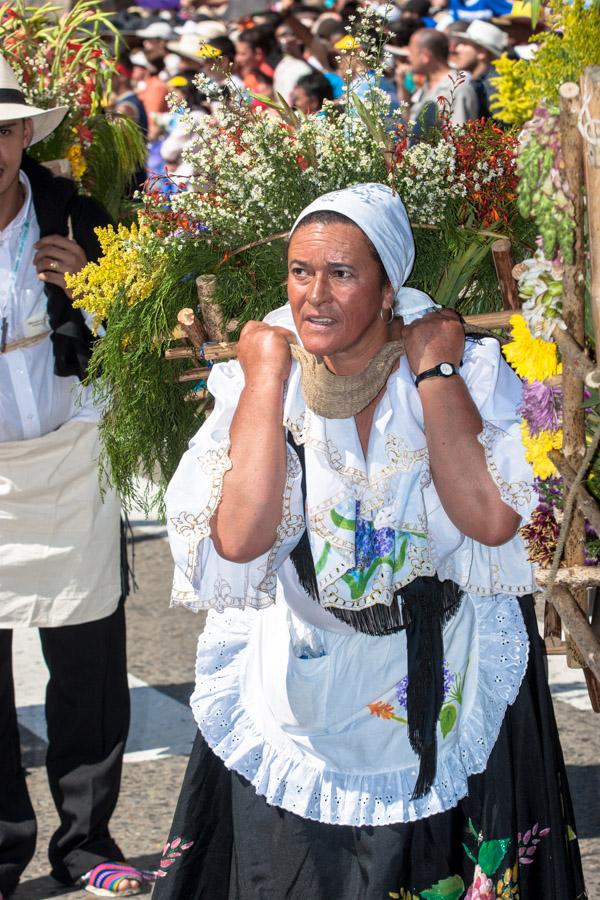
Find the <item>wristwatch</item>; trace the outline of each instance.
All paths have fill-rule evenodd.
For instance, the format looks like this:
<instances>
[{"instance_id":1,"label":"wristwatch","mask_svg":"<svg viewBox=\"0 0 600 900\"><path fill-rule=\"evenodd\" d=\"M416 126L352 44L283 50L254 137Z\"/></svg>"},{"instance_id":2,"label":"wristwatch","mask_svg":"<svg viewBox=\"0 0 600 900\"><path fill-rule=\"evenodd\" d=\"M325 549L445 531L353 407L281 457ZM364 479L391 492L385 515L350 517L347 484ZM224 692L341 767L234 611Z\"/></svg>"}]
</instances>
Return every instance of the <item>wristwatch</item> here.
<instances>
[{"instance_id":1,"label":"wristwatch","mask_svg":"<svg viewBox=\"0 0 600 900\"><path fill-rule=\"evenodd\" d=\"M439 377L448 378L455 374L458 374L458 369L454 364L447 362L442 362L434 367L426 370L417 375L415 379L415 386L418 387L422 380L433 377Z\"/></svg>"}]
</instances>

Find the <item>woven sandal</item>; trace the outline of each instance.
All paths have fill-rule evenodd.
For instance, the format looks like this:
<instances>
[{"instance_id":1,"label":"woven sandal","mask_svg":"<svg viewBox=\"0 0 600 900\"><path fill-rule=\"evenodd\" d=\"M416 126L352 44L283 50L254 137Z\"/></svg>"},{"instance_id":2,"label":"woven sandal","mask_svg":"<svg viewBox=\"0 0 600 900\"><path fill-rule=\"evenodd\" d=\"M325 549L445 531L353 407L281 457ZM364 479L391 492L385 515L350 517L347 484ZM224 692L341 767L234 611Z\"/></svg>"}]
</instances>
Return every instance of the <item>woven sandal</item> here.
<instances>
[{"instance_id":1,"label":"woven sandal","mask_svg":"<svg viewBox=\"0 0 600 900\"><path fill-rule=\"evenodd\" d=\"M143 873L131 866L120 863L105 862L96 866L81 879L86 891L97 896L112 897L124 897L140 894L144 880ZM119 890L119 886L125 879L137 882L135 887Z\"/></svg>"}]
</instances>

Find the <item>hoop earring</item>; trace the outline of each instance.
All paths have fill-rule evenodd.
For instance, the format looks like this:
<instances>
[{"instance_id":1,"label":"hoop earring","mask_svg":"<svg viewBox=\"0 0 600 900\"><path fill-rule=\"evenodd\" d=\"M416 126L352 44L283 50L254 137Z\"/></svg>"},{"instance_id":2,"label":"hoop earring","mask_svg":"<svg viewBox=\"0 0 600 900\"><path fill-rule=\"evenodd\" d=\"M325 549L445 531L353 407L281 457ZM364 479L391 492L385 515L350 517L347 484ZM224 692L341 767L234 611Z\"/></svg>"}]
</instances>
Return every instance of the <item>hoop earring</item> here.
<instances>
[{"instance_id":1,"label":"hoop earring","mask_svg":"<svg viewBox=\"0 0 600 900\"><path fill-rule=\"evenodd\" d=\"M386 325L390 325L392 322L395 316L393 307L387 308L390 315L388 319L384 319L384 312L386 308L382 306L380 310L380 317Z\"/></svg>"}]
</instances>

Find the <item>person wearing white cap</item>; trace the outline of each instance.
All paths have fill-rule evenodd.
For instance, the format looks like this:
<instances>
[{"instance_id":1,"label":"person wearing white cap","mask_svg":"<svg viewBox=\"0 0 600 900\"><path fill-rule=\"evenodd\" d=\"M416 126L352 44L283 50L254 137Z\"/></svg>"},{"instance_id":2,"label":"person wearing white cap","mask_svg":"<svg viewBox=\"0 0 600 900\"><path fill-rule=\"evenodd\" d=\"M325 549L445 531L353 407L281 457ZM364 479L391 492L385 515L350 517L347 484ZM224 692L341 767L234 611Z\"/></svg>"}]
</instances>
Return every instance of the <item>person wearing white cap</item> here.
<instances>
[{"instance_id":1,"label":"person wearing white cap","mask_svg":"<svg viewBox=\"0 0 600 900\"><path fill-rule=\"evenodd\" d=\"M156 117L161 114L168 112L167 97L170 89L166 83L168 76L164 70L167 51L167 43L173 36L173 30L167 22L155 22L133 33L139 38L142 38L143 53L153 70L148 72L143 88L139 92L139 96L144 105L148 119L148 134L151 141L155 140L160 132Z\"/></svg>"},{"instance_id":2,"label":"person wearing white cap","mask_svg":"<svg viewBox=\"0 0 600 900\"><path fill-rule=\"evenodd\" d=\"M99 409L89 385L80 390L95 340L85 313L73 307L64 274L76 272L101 254L94 228L109 224L109 216L95 200L80 195L73 181L56 177L26 155L27 148L49 136L69 112L66 106L45 110L29 105L8 62L0 54L0 516L2 540L0 564L0 894L10 896L33 855L36 841L36 822L21 761L12 672L12 629L37 626L50 676L46 696L46 717L48 728L47 773L60 824L50 841L49 854L53 877L68 885L82 878L90 888L102 881L118 890L140 891L141 873L120 863L124 857L109 833L109 822L118 797L123 755L129 722L124 609L125 586L121 556L120 505L110 485L101 497L97 462Z\"/></svg>"},{"instance_id":3,"label":"person wearing white cap","mask_svg":"<svg viewBox=\"0 0 600 900\"><path fill-rule=\"evenodd\" d=\"M458 68L469 73L472 77L471 83L477 95L479 102L479 117L489 118L491 114L490 109L490 104L495 92L493 81L497 74L493 64L508 48L508 37L506 33L495 25L487 21L475 20L469 24L468 28L463 33L456 36L453 60Z\"/></svg>"},{"instance_id":4,"label":"person wearing white cap","mask_svg":"<svg viewBox=\"0 0 600 900\"><path fill-rule=\"evenodd\" d=\"M467 333L458 315L407 285L416 250L403 200L387 185L367 182L323 195L304 208L292 226L287 255L287 304L242 330L236 360L213 366L207 384L216 404L184 455L166 494L169 540L176 563L172 604L208 610L198 646L195 688L191 702L198 729L165 852L169 867L154 889L153 900L378 900L391 897L491 900L498 884L524 900L574 900L585 897L580 860L533 602L534 571L518 529L538 502L520 434L521 383L503 359L498 340Z\"/></svg>"}]
</instances>

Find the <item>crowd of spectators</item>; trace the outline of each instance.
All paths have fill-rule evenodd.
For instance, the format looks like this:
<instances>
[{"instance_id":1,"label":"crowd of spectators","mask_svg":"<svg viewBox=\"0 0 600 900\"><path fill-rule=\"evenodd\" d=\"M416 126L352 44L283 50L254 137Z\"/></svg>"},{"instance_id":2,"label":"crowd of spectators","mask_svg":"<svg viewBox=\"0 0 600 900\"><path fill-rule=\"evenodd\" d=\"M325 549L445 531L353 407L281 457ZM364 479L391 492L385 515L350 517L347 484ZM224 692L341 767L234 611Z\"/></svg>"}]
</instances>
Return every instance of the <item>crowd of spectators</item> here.
<instances>
[{"instance_id":1,"label":"crowd of spectators","mask_svg":"<svg viewBox=\"0 0 600 900\"><path fill-rule=\"evenodd\" d=\"M495 62L503 54L523 56L535 53L529 5L515 0L410 0L372 4L374 31L383 53L383 72L371 70L360 52L362 48L348 35L363 3L352 0L276 0L264 9L254 9L258 0L229 0L181 0L176 9L149 10L133 6L115 17L123 38L112 102L113 110L134 118L148 136L148 172L155 176L190 174L180 156L188 138L180 116L169 111L167 95L177 91L196 117L214 113L216 101L212 92L199 89L196 76L201 74L223 89L221 96L246 93L256 110L275 117L281 100L308 117L327 115L328 103L344 104L348 85L360 98L375 85L389 94L390 108L413 124L414 140L443 114L454 124L493 117ZM177 0L145 0L166 5ZM161 182L168 189L168 177Z\"/></svg>"}]
</instances>

